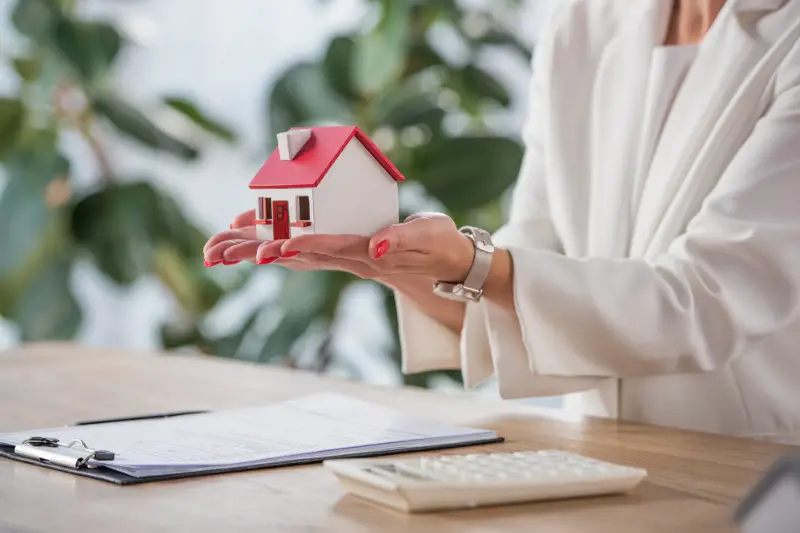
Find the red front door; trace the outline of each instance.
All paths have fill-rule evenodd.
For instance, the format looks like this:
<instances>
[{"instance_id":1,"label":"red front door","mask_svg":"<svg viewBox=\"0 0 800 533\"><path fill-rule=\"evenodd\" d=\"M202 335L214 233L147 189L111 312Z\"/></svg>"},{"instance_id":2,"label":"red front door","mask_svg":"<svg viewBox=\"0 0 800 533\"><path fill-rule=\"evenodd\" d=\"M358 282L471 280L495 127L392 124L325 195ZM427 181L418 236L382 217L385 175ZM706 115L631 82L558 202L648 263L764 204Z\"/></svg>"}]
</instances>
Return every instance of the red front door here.
<instances>
[{"instance_id":1,"label":"red front door","mask_svg":"<svg viewBox=\"0 0 800 533\"><path fill-rule=\"evenodd\" d=\"M288 201L273 201L273 240L286 239L290 239L289 210Z\"/></svg>"}]
</instances>

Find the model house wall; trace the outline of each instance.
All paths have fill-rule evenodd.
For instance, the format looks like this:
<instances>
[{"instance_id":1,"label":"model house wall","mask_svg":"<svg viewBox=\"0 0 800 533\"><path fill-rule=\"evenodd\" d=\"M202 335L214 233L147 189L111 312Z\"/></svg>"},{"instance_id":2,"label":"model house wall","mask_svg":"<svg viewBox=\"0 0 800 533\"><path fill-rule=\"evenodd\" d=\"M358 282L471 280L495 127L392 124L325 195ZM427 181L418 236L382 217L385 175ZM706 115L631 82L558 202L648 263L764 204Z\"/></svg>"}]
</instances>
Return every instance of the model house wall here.
<instances>
[{"instance_id":1,"label":"model house wall","mask_svg":"<svg viewBox=\"0 0 800 533\"><path fill-rule=\"evenodd\" d=\"M313 216L316 233L370 235L387 226L398 222L398 185L380 164L357 139L353 138L345 148L321 182L314 191L314 201Z\"/></svg>"},{"instance_id":2,"label":"model house wall","mask_svg":"<svg viewBox=\"0 0 800 533\"><path fill-rule=\"evenodd\" d=\"M297 196L308 196L310 203L310 211L312 215L312 225L308 227L290 227L290 234L292 238L303 234L314 233L314 189L310 188L298 188L294 189L286 188L277 188L275 189L253 189L254 201L253 205L256 206L259 198L270 198L272 202L279 201L287 201L289 209L289 219L290 223L294 222L298 220L298 207ZM256 228L257 232L257 238L261 240L273 240L273 225L257 224Z\"/></svg>"}]
</instances>

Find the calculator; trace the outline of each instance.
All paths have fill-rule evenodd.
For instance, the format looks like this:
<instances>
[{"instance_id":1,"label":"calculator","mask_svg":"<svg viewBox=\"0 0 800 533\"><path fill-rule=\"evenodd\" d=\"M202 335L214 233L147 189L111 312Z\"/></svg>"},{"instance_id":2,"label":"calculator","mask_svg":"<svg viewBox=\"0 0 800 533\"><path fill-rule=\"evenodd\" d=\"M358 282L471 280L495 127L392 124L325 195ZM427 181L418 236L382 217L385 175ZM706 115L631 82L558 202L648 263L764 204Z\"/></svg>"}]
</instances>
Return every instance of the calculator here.
<instances>
[{"instance_id":1,"label":"calculator","mask_svg":"<svg viewBox=\"0 0 800 533\"><path fill-rule=\"evenodd\" d=\"M557 450L429 456L406 459L342 459L325 461L324 466L334 473L347 491L356 496L408 513L432 511L626 493L638 485L648 475L644 469L605 462L587 457Z\"/></svg>"}]
</instances>

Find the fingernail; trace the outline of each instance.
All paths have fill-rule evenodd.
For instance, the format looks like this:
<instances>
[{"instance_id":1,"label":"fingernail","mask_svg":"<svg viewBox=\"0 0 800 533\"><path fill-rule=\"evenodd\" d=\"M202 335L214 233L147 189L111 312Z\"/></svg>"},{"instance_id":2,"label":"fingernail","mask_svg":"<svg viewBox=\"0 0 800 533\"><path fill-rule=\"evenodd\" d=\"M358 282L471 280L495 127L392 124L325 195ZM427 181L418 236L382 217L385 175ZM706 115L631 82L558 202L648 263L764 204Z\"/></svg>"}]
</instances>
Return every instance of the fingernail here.
<instances>
[{"instance_id":1,"label":"fingernail","mask_svg":"<svg viewBox=\"0 0 800 533\"><path fill-rule=\"evenodd\" d=\"M236 260L238 261L222 261L223 265L234 265L240 263L240 261Z\"/></svg>"},{"instance_id":2,"label":"fingernail","mask_svg":"<svg viewBox=\"0 0 800 533\"><path fill-rule=\"evenodd\" d=\"M223 261L219 261L213 262L205 261L204 264L207 268L213 267L221 263Z\"/></svg>"},{"instance_id":3,"label":"fingernail","mask_svg":"<svg viewBox=\"0 0 800 533\"><path fill-rule=\"evenodd\" d=\"M381 240L376 247L375 255L375 259L377 259L384 255L387 252L389 244L387 240Z\"/></svg>"},{"instance_id":4,"label":"fingernail","mask_svg":"<svg viewBox=\"0 0 800 533\"><path fill-rule=\"evenodd\" d=\"M281 254L281 258L289 258L297 256L300 252L295 251L293 252L286 252Z\"/></svg>"},{"instance_id":5,"label":"fingernail","mask_svg":"<svg viewBox=\"0 0 800 533\"><path fill-rule=\"evenodd\" d=\"M229 227L229 229L233 230L234 229L234 225L232 224L230 224Z\"/></svg>"},{"instance_id":6,"label":"fingernail","mask_svg":"<svg viewBox=\"0 0 800 533\"><path fill-rule=\"evenodd\" d=\"M278 259L277 257L266 257L268 258L263 258L257 262L259 265L263 265L272 263Z\"/></svg>"}]
</instances>

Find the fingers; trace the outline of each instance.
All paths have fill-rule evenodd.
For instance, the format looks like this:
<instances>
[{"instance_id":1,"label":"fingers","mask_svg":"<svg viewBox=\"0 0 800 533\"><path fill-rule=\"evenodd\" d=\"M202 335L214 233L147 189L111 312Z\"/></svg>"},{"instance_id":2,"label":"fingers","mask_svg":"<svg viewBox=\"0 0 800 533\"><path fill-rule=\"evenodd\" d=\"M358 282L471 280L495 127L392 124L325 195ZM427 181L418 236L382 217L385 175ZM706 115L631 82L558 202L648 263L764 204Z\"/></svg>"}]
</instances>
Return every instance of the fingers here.
<instances>
[{"instance_id":1,"label":"fingers","mask_svg":"<svg viewBox=\"0 0 800 533\"><path fill-rule=\"evenodd\" d=\"M255 262L256 254L259 247L262 243L262 241L254 240L240 240L238 241L230 241L235 243L234 244L223 249L222 254L223 260L223 264L228 265L236 264L242 261L246 261Z\"/></svg>"},{"instance_id":2,"label":"fingers","mask_svg":"<svg viewBox=\"0 0 800 533\"><path fill-rule=\"evenodd\" d=\"M247 241L242 239L232 239L215 244L205 252L205 265L208 267L214 266L221 263L228 264L234 264L239 261L233 261L225 257L226 250Z\"/></svg>"},{"instance_id":3,"label":"fingers","mask_svg":"<svg viewBox=\"0 0 800 533\"><path fill-rule=\"evenodd\" d=\"M256 213L255 209L253 209L242 213L236 216L233 222L230 227L230 229L235 229L242 228L248 226L253 226L256 217Z\"/></svg>"},{"instance_id":4,"label":"fingers","mask_svg":"<svg viewBox=\"0 0 800 533\"><path fill-rule=\"evenodd\" d=\"M368 251L370 257L374 259L378 259L390 252L419 251L423 242L427 235L424 225L419 223L428 220L424 218L417 218L400 224L396 224L379 231L369 240Z\"/></svg>"},{"instance_id":5,"label":"fingers","mask_svg":"<svg viewBox=\"0 0 800 533\"><path fill-rule=\"evenodd\" d=\"M259 264L269 264L281 259L287 260L297 254L287 254L281 255L281 247L286 240L264 241L252 239L233 239L215 245L206 252L206 266L213 266L220 263L227 265L233 265L245 260Z\"/></svg>"},{"instance_id":6,"label":"fingers","mask_svg":"<svg viewBox=\"0 0 800 533\"><path fill-rule=\"evenodd\" d=\"M242 229L222 232L212 236L204 246L204 254L207 254L210 249L219 244L226 241L237 240L252 240L257 239L255 226L251 226Z\"/></svg>"},{"instance_id":7,"label":"fingers","mask_svg":"<svg viewBox=\"0 0 800 533\"><path fill-rule=\"evenodd\" d=\"M273 263L283 256L288 257L292 257L287 254L282 254L281 248L287 240L276 240L272 241L261 242L257 248L257 252L255 255L255 262L261 265Z\"/></svg>"}]
</instances>

